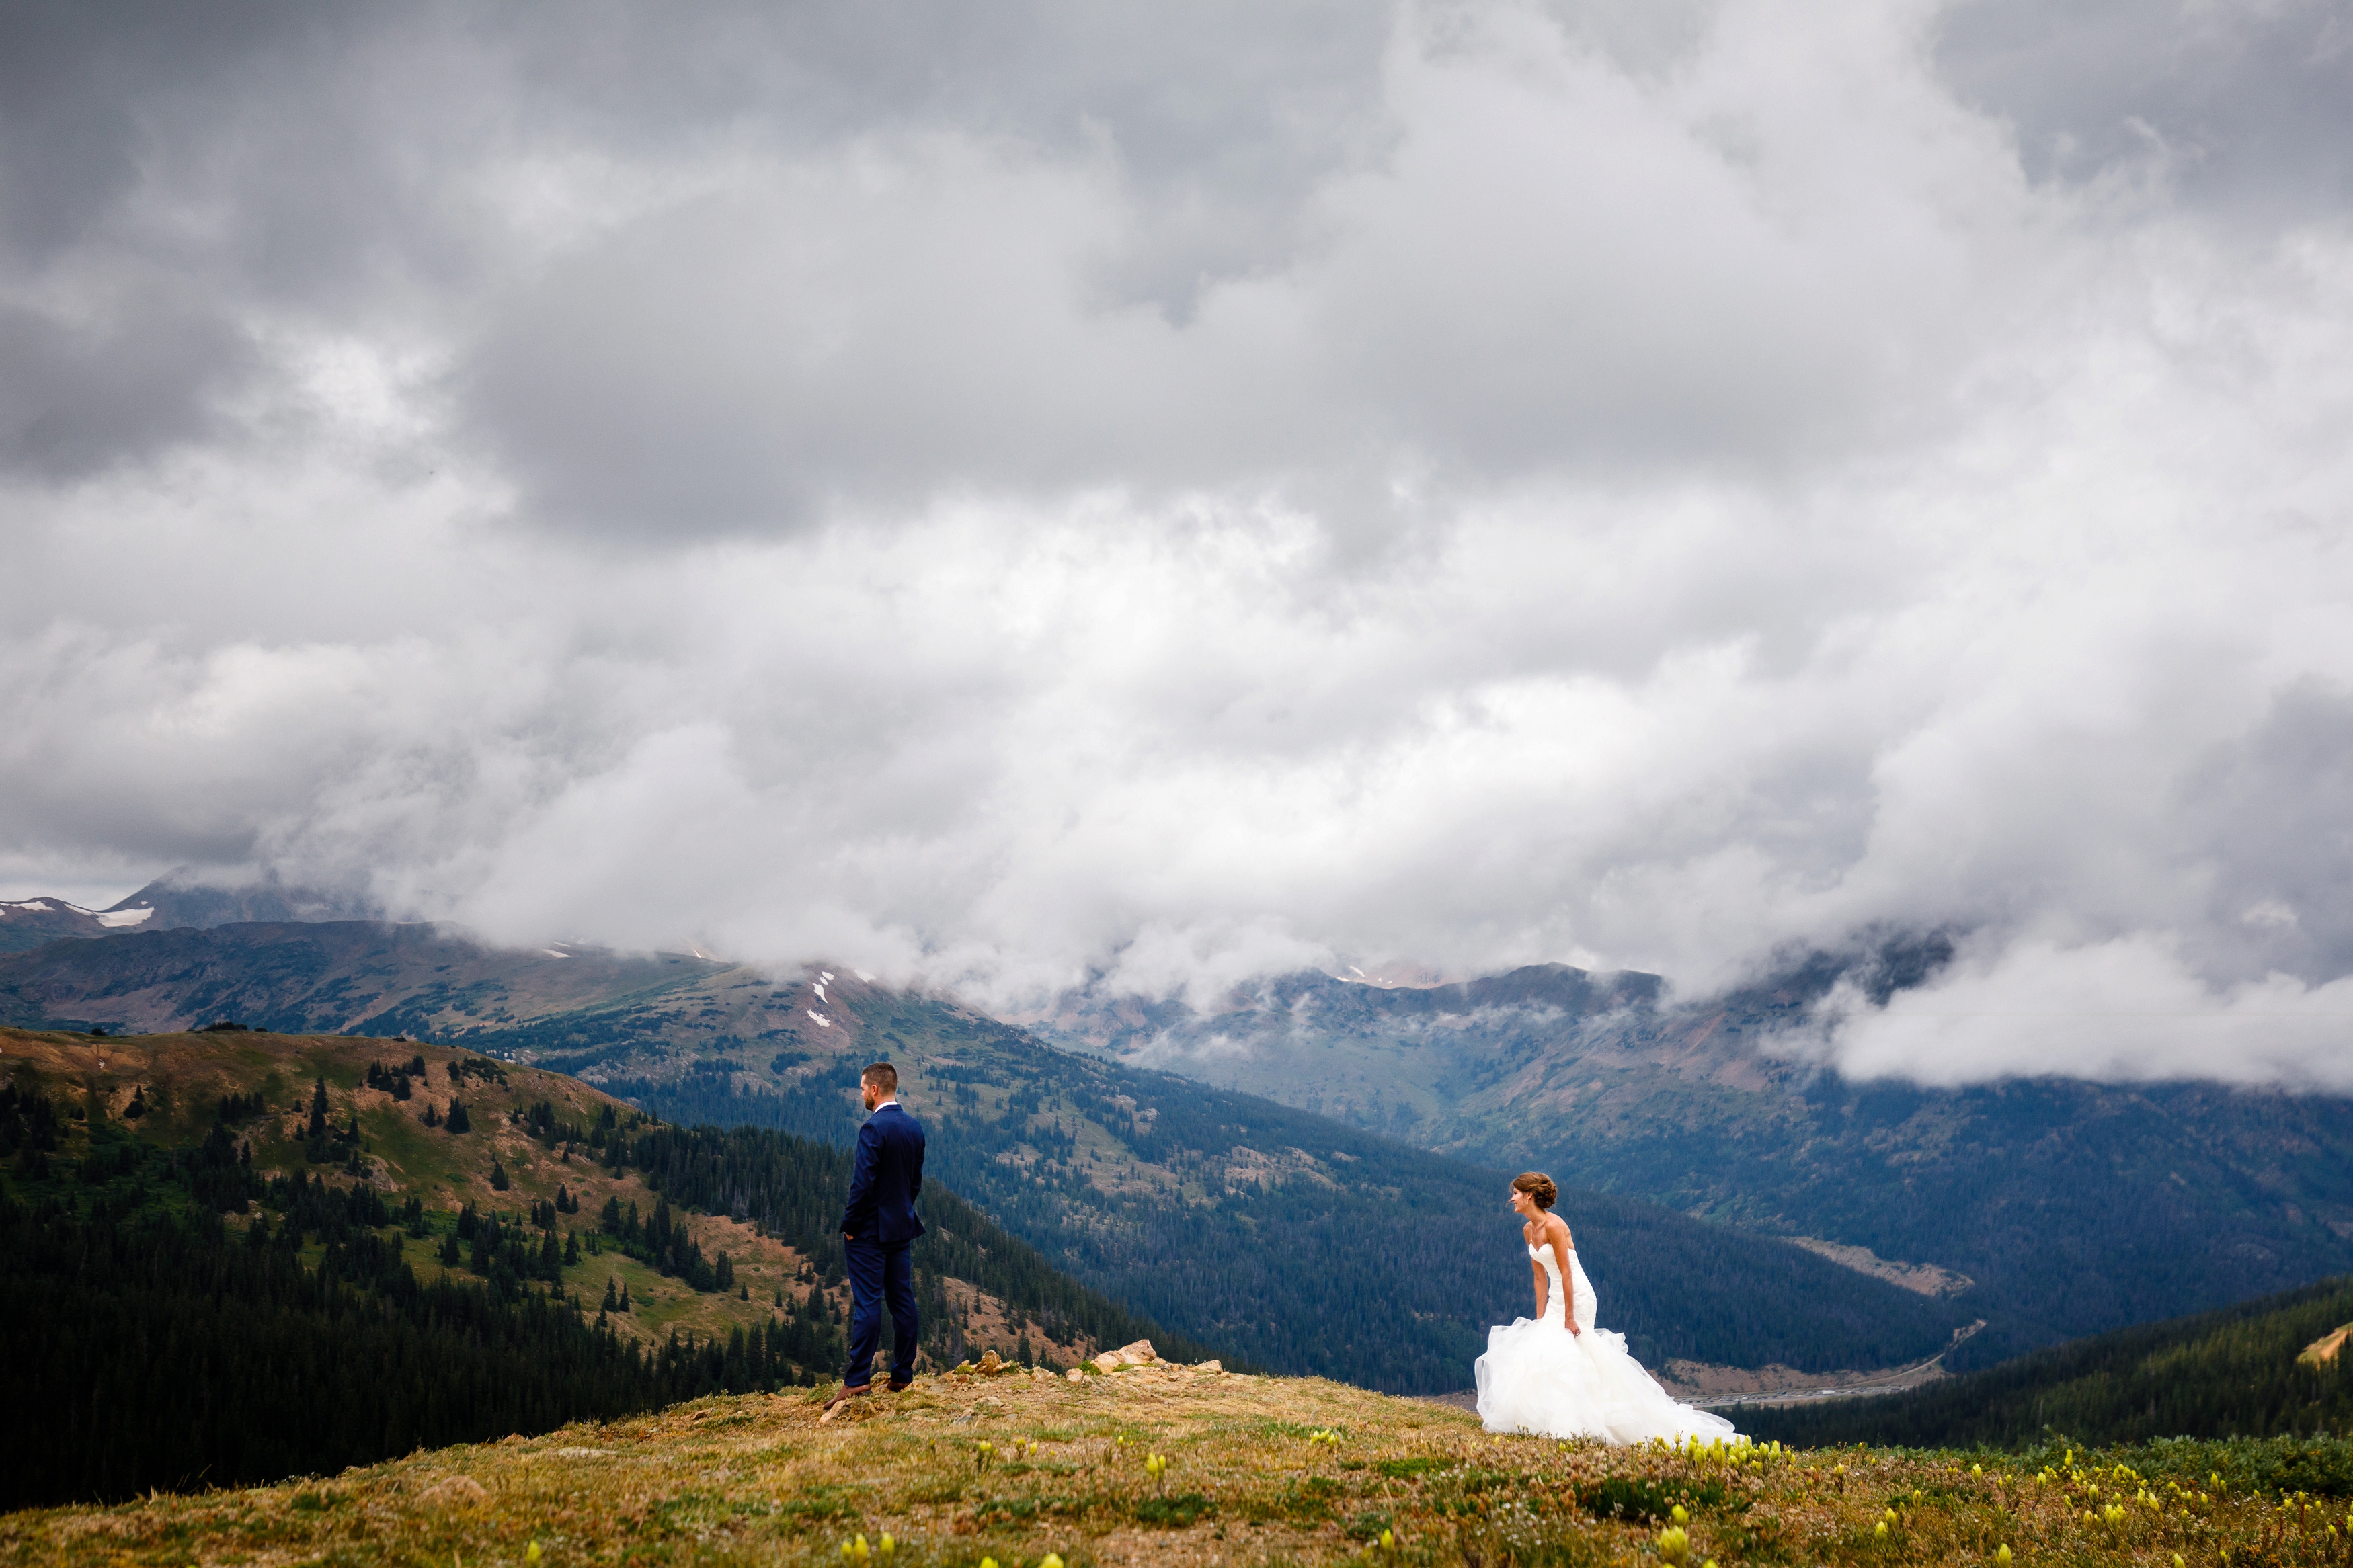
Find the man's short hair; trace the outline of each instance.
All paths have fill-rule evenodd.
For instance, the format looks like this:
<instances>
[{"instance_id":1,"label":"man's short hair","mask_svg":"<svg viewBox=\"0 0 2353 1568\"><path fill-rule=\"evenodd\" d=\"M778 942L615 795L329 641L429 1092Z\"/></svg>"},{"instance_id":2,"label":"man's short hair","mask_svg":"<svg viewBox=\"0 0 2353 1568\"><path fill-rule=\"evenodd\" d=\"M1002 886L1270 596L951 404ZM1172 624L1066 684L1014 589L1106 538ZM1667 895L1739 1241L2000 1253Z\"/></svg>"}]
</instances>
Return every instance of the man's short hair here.
<instances>
[{"instance_id":1,"label":"man's short hair","mask_svg":"<svg viewBox=\"0 0 2353 1568\"><path fill-rule=\"evenodd\" d=\"M888 1062L877 1062L868 1066L861 1071L861 1084L875 1086L885 1094L895 1094L898 1076L894 1066Z\"/></svg>"}]
</instances>

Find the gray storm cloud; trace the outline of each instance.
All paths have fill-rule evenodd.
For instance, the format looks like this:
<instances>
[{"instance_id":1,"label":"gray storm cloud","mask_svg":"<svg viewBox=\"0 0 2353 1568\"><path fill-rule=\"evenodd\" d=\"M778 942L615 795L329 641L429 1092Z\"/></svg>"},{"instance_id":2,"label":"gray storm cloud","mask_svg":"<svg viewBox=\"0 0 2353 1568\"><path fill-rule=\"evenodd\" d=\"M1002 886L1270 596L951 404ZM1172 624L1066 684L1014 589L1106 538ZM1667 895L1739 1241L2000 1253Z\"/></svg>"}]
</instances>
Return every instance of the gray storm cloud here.
<instances>
[{"instance_id":1,"label":"gray storm cloud","mask_svg":"<svg viewBox=\"0 0 2353 1568\"><path fill-rule=\"evenodd\" d=\"M518 941L700 942L779 961L819 954L1011 1000L1079 980L1200 996L1255 972L1402 955L1460 971L1545 959L1658 970L1704 991L1799 945L1893 928L1956 932L1955 964L1884 1008L1835 997L1825 1037L1855 1070L1962 1078L2035 1068L2341 1082L2342 996L2353 973L2353 619L2348 41L2330 6L1461 5L1218 9L714 7L690 29L636 6L352 16L255 8L201 38L68 11L8 23L0 206L0 504L16 614L0 636L0 878L12 890L93 894L176 864L274 867Z\"/></svg>"}]
</instances>

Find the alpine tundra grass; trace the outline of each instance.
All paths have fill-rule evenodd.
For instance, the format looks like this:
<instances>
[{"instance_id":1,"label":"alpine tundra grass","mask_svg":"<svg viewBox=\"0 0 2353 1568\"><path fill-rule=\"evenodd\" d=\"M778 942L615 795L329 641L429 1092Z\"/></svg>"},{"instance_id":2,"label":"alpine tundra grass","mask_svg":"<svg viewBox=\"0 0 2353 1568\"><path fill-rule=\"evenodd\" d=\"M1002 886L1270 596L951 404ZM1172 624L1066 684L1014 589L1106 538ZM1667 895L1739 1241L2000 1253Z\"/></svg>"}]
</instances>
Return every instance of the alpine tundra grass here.
<instances>
[{"instance_id":1,"label":"alpine tundra grass","mask_svg":"<svg viewBox=\"0 0 2353 1568\"><path fill-rule=\"evenodd\" d=\"M1019 1373L927 1377L899 1396L878 1393L820 1426L822 1391L712 1397L641 1418L413 1455L389 1463L255 1489L158 1496L121 1506L33 1510L0 1518L0 1563L412 1564L452 1568L586 1563L899 1564L1056 1568L1119 1563L1678 1564L2329 1563L2348 1562L2348 1445L2333 1439L2158 1444L2102 1455L2059 1446L2025 1454L1601 1446L1487 1434L1464 1412L1322 1381L1253 1377L1152 1364L1071 1380Z\"/></svg>"}]
</instances>

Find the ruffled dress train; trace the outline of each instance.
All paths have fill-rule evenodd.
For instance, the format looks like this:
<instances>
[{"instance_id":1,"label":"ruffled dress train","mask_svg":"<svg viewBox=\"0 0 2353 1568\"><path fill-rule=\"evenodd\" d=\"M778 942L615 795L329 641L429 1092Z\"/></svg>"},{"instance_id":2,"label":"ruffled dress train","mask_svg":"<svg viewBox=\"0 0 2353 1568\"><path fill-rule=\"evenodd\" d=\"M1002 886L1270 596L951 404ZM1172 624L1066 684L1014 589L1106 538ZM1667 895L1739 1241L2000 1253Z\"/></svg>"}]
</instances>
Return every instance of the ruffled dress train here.
<instances>
[{"instance_id":1,"label":"ruffled dress train","mask_svg":"<svg viewBox=\"0 0 2353 1568\"><path fill-rule=\"evenodd\" d=\"M1573 1250L1569 1255L1578 1334L1567 1331L1559 1267L1550 1247L1529 1247L1529 1255L1548 1275L1546 1315L1491 1329L1488 1351L1476 1363L1477 1409L1488 1432L1531 1433L1563 1438L1591 1437L1623 1446L1651 1440L1729 1439L1737 1436L1731 1421L1673 1401L1627 1350L1624 1336L1596 1328L1596 1296Z\"/></svg>"}]
</instances>

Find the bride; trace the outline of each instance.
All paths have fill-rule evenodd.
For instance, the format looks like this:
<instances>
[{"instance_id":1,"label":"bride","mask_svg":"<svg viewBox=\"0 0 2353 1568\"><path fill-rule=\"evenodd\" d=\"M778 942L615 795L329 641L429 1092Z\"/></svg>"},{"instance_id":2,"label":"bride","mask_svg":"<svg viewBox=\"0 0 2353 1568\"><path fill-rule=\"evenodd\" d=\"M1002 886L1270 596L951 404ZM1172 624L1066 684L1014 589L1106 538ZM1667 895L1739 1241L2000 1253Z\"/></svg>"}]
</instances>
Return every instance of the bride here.
<instances>
[{"instance_id":1,"label":"bride","mask_svg":"<svg viewBox=\"0 0 2353 1568\"><path fill-rule=\"evenodd\" d=\"M1579 1264L1567 1224L1549 1212L1558 1194L1547 1175L1528 1172L1513 1180L1510 1206L1522 1217L1534 1282L1536 1316L1491 1329L1488 1352L1476 1362L1477 1408L1488 1432L1595 1437L1623 1446L1652 1439L1730 1438L1736 1435L1730 1421L1672 1401L1627 1351L1623 1335L1597 1330L1594 1291Z\"/></svg>"}]
</instances>

